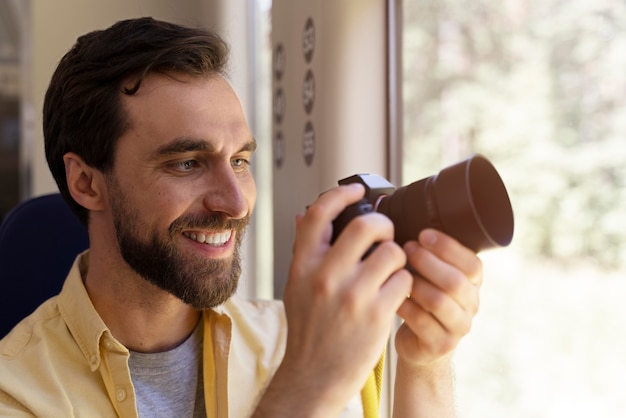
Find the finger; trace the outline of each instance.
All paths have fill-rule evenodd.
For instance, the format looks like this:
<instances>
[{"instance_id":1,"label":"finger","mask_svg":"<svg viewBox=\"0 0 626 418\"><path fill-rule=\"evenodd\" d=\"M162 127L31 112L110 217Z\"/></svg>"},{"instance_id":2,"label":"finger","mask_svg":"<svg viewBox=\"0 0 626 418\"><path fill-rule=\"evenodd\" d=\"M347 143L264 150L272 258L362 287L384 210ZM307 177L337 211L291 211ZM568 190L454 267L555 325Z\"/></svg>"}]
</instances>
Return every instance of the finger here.
<instances>
[{"instance_id":1,"label":"finger","mask_svg":"<svg viewBox=\"0 0 626 418\"><path fill-rule=\"evenodd\" d=\"M428 339L433 339L438 338L445 334L445 329L437 319L429 312L412 299L406 298L399 308L397 313L412 331L421 338Z\"/></svg>"},{"instance_id":2,"label":"finger","mask_svg":"<svg viewBox=\"0 0 626 418\"><path fill-rule=\"evenodd\" d=\"M378 290L378 292L369 310L369 317L371 321L376 321L381 322L391 330L394 317L406 299L406 296L410 291L413 279L410 273L404 269L399 269L390 275L384 283Z\"/></svg>"},{"instance_id":3,"label":"finger","mask_svg":"<svg viewBox=\"0 0 626 418\"><path fill-rule=\"evenodd\" d=\"M374 244L393 240L394 232L394 227L392 221L387 217L379 213L374 212L358 216L351 220L338 237L333 244L334 250L333 258L337 258L355 263L362 259L370 250ZM406 254L400 256L406 260ZM375 260L380 259L377 256Z\"/></svg>"},{"instance_id":4,"label":"finger","mask_svg":"<svg viewBox=\"0 0 626 418\"><path fill-rule=\"evenodd\" d=\"M411 300L433 316L442 327L453 335L461 336L467 334L471 327L471 323L474 315L477 310L477 303L472 303L469 309L459 304L455 299L427 280L419 276L414 279L411 295ZM467 298L477 298L478 292L474 287L472 295L468 295Z\"/></svg>"},{"instance_id":5,"label":"finger","mask_svg":"<svg viewBox=\"0 0 626 418\"><path fill-rule=\"evenodd\" d=\"M463 272L474 285L480 286L482 283L482 265L481 261L474 252L451 237L439 231L432 229L426 229L420 232L418 239L419 243L425 248L433 253L442 260L456 267Z\"/></svg>"},{"instance_id":6,"label":"finger","mask_svg":"<svg viewBox=\"0 0 626 418\"><path fill-rule=\"evenodd\" d=\"M476 312L478 308L478 288L461 270L438 257L436 254L426 249L413 240L405 244L404 248L407 254L408 263L417 273L415 284L422 282L426 281L432 284L440 291L448 295L465 310L472 313Z\"/></svg>"},{"instance_id":7,"label":"finger","mask_svg":"<svg viewBox=\"0 0 626 418\"><path fill-rule=\"evenodd\" d=\"M319 266L319 283L324 293L333 292L339 289L345 289L351 294L355 294L354 306L360 306L373 300L380 287L390 275L406 265L406 255L402 249L390 239L393 237L393 224L386 216L376 213L370 213L353 219L346 227L330 248L323 253L324 260ZM363 261L363 257L375 243L379 243L371 254Z\"/></svg>"},{"instance_id":8,"label":"finger","mask_svg":"<svg viewBox=\"0 0 626 418\"><path fill-rule=\"evenodd\" d=\"M363 287L354 286L347 289L343 292L342 305L344 310L365 320L369 330L385 328L387 332L391 331L393 320L411 288L412 278L409 272L404 269L399 269L389 275L381 287L376 289L375 293L371 291L372 286L367 284L371 288L363 291ZM361 282L366 283L366 279Z\"/></svg>"},{"instance_id":9,"label":"finger","mask_svg":"<svg viewBox=\"0 0 626 418\"><path fill-rule=\"evenodd\" d=\"M318 248L320 243L329 241L330 236L328 235L329 225L341 212L348 205L354 203L364 196L364 189L362 185L355 183L349 185L336 187L320 195L307 209L305 213L297 222L296 238L294 244L294 251L302 251L306 254L307 253L315 252Z\"/></svg>"},{"instance_id":10,"label":"finger","mask_svg":"<svg viewBox=\"0 0 626 418\"><path fill-rule=\"evenodd\" d=\"M353 280L350 285L368 297L377 297L374 293L379 293L384 284L392 285L388 282L395 273L400 272L403 277L400 281L406 286L402 291L400 298L404 297L411 292L412 277L408 271L403 268L406 264L406 253L394 242L389 240L378 244L374 250L359 265ZM397 309L397 305L393 310Z\"/></svg>"},{"instance_id":11,"label":"finger","mask_svg":"<svg viewBox=\"0 0 626 418\"><path fill-rule=\"evenodd\" d=\"M398 312L404 321L396 335L396 348L400 356L408 359L413 358L418 361L431 361L449 353L455 349L460 339L445 330L441 325L434 317L412 301L407 299L402 305Z\"/></svg>"},{"instance_id":12,"label":"finger","mask_svg":"<svg viewBox=\"0 0 626 418\"><path fill-rule=\"evenodd\" d=\"M405 301L407 300L407 296L411 290L413 282L413 276L405 269L401 269L394 272L385 282L380 289L380 299L383 301L387 301L389 304L394 306L393 312L397 312Z\"/></svg>"}]
</instances>

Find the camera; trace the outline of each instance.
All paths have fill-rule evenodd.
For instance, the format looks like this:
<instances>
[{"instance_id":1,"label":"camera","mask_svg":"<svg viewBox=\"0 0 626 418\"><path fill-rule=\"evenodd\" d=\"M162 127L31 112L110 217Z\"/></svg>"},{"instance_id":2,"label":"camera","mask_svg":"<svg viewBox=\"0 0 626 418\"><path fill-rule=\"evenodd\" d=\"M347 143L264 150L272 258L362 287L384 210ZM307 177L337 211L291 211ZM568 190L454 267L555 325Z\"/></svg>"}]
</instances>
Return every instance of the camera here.
<instances>
[{"instance_id":1,"label":"camera","mask_svg":"<svg viewBox=\"0 0 626 418\"><path fill-rule=\"evenodd\" d=\"M392 220L394 227L394 239L400 246L409 240L416 240L420 231L426 228L435 228L449 235L475 252L491 248L508 245L512 241L514 226L513 211L507 191L497 171L490 161L480 154L475 154L465 160L441 170L438 174L417 181L398 189L382 176L368 174L357 174L338 181L340 185L359 182L364 185L366 190L364 198L358 202L347 207L333 222L333 243L349 222L355 217L375 211L384 214Z\"/></svg>"}]
</instances>

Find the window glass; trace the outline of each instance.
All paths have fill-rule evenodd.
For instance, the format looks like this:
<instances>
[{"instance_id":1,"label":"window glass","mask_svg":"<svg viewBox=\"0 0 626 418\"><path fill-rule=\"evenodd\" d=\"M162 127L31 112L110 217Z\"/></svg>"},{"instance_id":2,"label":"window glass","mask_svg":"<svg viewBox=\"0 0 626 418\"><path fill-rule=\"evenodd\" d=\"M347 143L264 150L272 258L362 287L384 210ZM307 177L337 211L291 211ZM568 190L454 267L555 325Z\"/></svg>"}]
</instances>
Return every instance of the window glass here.
<instances>
[{"instance_id":1,"label":"window glass","mask_svg":"<svg viewBox=\"0 0 626 418\"><path fill-rule=\"evenodd\" d=\"M480 310L470 335L461 344L455 358L460 417L619 417L626 411L626 397L622 395L626 373L626 235L626 2L615 0L509 0L498 2L486 0L424 0L403 2L403 184L431 175L473 153L481 153L494 163L508 188L515 215L515 234L511 246L481 253L485 268Z\"/></svg>"}]
</instances>

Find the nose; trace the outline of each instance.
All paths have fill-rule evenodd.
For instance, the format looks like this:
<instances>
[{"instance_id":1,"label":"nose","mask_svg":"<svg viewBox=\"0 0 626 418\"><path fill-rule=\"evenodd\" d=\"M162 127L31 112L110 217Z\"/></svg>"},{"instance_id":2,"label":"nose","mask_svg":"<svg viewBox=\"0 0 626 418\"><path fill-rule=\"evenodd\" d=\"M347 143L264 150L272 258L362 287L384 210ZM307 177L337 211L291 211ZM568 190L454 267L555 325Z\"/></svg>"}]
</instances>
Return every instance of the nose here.
<instances>
[{"instance_id":1,"label":"nose","mask_svg":"<svg viewBox=\"0 0 626 418\"><path fill-rule=\"evenodd\" d=\"M240 173L235 173L230 166L212 170L207 177L207 182L209 185L205 194L203 202L206 209L212 212L221 212L231 218L240 219L244 217L250 213L251 198L250 193L254 194L254 182L249 174L243 175Z\"/></svg>"}]
</instances>

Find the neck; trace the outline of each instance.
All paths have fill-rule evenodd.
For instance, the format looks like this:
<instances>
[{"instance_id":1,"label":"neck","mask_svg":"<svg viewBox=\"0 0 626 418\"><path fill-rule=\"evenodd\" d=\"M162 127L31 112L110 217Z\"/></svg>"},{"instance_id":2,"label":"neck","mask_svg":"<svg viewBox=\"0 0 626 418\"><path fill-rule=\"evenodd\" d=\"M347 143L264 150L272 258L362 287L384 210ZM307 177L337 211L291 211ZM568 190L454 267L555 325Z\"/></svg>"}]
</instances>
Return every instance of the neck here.
<instances>
[{"instance_id":1,"label":"neck","mask_svg":"<svg viewBox=\"0 0 626 418\"><path fill-rule=\"evenodd\" d=\"M201 313L174 296L154 285L138 275L119 257L98 257L103 253L92 247L90 254L90 265L85 281L86 289L95 308L115 338L130 350L138 352L159 352L169 350L181 344L193 331L200 317Z\"/></svg>"}]
</instances>

